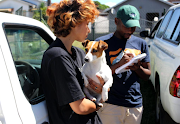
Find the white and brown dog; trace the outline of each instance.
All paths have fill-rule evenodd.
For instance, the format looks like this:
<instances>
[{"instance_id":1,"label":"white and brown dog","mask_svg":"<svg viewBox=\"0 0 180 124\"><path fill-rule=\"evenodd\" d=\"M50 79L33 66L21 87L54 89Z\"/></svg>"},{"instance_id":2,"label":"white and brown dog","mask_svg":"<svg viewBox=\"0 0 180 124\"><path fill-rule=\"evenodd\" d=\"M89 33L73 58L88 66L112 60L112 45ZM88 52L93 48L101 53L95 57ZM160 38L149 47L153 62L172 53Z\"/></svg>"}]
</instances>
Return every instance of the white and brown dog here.
<instances>
[{"instance_id":1,"label":"white and brown dog","mask_svg":"<svg viewBox=\"0 0 180 124\"><path fill-rule=\"evenodd\" d=\"M86 53L85 60L86 62L82 68L82 75L84 79L84 85L85 83L84 91L87 97L91 100L96 102L99 106L103 106L102 102L101 104L100 102L101 98L104 102L105 101L108 99L108 90L112 85L113 81L112 72L110 68L107 64L106 61L105 54L104 50L108 48L108 44L103 41L91 41L87 40L83 43L82 43L85 48ZM98 83L100 83L99 79L95 76L98 75L102 77L105 83L103 86L101 94L97 94L89 85L88 78L89 78Z\"/></svg>"}]
</instances>

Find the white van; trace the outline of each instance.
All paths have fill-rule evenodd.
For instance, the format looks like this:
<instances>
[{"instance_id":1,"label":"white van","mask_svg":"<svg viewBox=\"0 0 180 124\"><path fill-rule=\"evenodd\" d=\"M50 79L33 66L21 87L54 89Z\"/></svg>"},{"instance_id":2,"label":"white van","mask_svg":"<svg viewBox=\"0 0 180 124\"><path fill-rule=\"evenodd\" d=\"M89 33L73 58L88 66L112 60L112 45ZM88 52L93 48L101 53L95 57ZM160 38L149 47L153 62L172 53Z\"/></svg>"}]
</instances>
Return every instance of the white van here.
<instances>
[{"instance_id":1,"label":"white van","mask_svg":"<svg viewBox=\"0 0 180 124\"><path fill-rule=\"evenodd\" d=\"M146 37L145 40L147 41L149 48L150 55L151 73L150 79L153 84L156 91L156 117L157 123L163 124L180 123L180 4L172 7L167 11L165 16L161 18L154 28L150 34L150 35L145 31L141 32L140 35Z\"/></svg>"},{"instance_id":2,"label":"white van","mask_svg":"<svg viewBox=\"0 0 180 124\"><path fill-rule=\"evenodd\" d=\"M40 72L42 56L44 52L50 44L55 38L54 34L50 30L49 28L42 23L36 20L30 18L4 13L0 13L0 18L1 16L0 23L0 124L49 124L48 117L44 95L40 83Z\"/></svg>"}]
</instances>

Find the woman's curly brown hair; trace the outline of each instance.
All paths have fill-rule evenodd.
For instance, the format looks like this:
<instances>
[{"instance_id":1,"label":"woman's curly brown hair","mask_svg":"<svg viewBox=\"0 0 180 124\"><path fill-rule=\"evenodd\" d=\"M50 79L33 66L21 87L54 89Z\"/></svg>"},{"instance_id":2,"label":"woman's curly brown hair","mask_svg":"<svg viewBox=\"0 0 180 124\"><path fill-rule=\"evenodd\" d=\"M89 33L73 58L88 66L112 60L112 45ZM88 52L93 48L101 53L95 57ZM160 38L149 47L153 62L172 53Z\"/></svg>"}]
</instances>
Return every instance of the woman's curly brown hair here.
<instances>
[{"instance_id":1,"label":"woman's curly brown hair","mask_svg":"<svg viewBox=\"0 0 180 124\"><path fill-rule=\"evenodd\" d=\"M70 34L72 28L86 20L86 21L90 22L94 22L95 17L99 15L99 12L96 7L93 1L91 0L62 0L64 1L60 1L60 3L54 3L50 6L48 8L46 12L46 13L48 17L48 24L56 36L61 36L65 37L69 34Z\"/></svg>"}]
</instances>

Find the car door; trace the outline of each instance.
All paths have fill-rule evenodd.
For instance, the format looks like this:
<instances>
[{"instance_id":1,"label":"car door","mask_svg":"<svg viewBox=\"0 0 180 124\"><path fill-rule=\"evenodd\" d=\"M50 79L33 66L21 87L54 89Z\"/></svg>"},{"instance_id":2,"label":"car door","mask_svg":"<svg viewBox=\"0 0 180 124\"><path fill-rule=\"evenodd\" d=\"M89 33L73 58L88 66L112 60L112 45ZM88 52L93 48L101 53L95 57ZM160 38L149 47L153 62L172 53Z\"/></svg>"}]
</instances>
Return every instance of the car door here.
<instances>
[{"instance_id":1,"label":"car door","mask_svg":"<svg viewBox=\"0 0 180 124\"><path fill-rule=\"evenodd\" d=\"M173 78L177 71L179 67L180 58L179 54L180 50L179 48L180 38L180 8L173 8L168 11L163 20L155 36L154 41L150 48L151 69L153 73L151 73L153 76L152 81L157 83L156 84L157 100L156 102L157 106L156 105L157 109L155 110L158 110L156 115L159 115L159 121L164 124L169 123L167 124L174 123L174 120L175 121L179 123L180 121L178 114L179 114L179 108L180 104L179 103L179 99L175 92L172 93L172 91L178 91L176 87L172 85L175 83L173 82L174 78ZM168 119L172 121L165 122L165 119ZM167 115L163 117L162 115ZM167 112L168 114L165 113Z\"/></svg>"},{"instance_id":2,"label":"car door","mask_svg":"<svg viewBox=\"0 0 180 124\"><path fill-rule=\"evenodd\" d=\"M23 124L47 124L49 123L48 118L48 116L44 94L42 89L40 81L41 81L40 75L41 63L42 57L44 52L48 47L51 42L53 42L53 38L46 32L47 28L45 30L41 27L31 25L14 23L3 23L4 34L5 34L7 42L11 55L13 62L12 64L9 60L11 60L6 58L5 59L5 63L7 64L8 74L9 72L9 77L11 80L12 88L14 95L15 101L17 108L17 110ZM3 50L4 57L9 57L5 55L7 53Z\"/></svg>"}]
</instances>

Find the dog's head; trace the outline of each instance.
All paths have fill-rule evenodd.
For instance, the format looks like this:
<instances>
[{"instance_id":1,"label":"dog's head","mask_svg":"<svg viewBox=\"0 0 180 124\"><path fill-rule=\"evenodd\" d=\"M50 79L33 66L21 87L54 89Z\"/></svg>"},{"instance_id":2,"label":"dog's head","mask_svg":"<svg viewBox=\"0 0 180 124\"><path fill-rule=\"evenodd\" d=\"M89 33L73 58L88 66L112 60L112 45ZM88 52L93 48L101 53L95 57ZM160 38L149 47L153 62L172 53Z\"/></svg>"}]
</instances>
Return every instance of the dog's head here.
<instances>
[{"instance_id":1,"label":"dog's head","mask_svg":"<svg viewBox=\"0 0 180 124\"><path fill-rule=\"evenodd\" d=\"M87 40L81 44L85 47L86 56L85 57L85 61L87 62L91 62L102 56L104 49L105 51L108 47L108 44L101 40L99 41L92 41Z\"/></svg>"}]
</instances>

